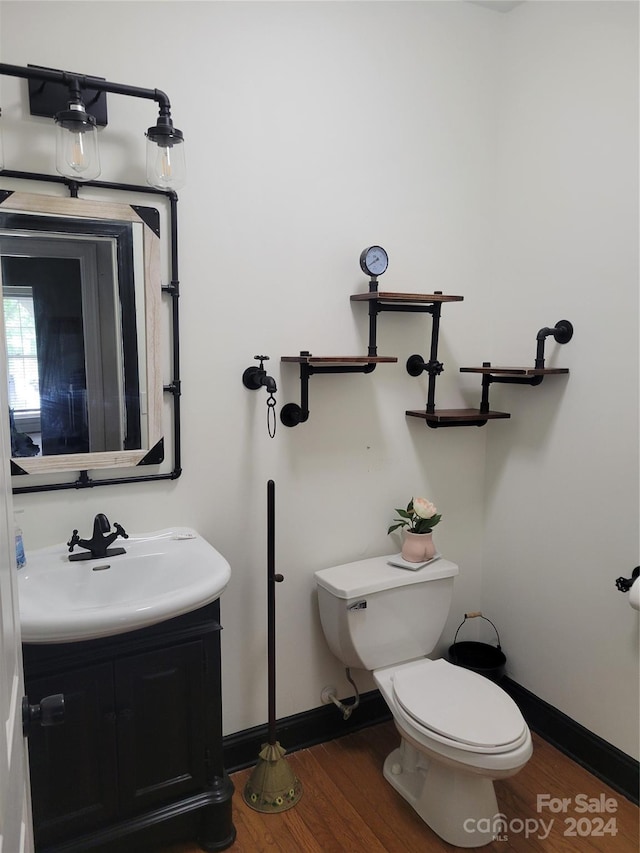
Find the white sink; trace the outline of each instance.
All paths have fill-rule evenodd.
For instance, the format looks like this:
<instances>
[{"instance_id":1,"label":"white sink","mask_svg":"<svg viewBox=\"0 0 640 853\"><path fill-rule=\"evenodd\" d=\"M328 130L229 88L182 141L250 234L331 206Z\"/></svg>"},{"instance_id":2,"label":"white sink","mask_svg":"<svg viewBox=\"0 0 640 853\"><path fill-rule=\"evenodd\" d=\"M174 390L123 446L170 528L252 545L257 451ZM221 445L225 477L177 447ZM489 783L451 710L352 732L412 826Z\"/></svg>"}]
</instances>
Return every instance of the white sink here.
<instances>
[{"instance_id":1,"label":"white sink","mask_svg":"<svg viewBox=\"0 0 640 853\"><path fill-rule=\"evenodd\" d=\"M226 559L192 528L174 527L147 534L130 535L128 539L117 539L112 547L124 547L127 553L106 558L70 562L68 548L63 544L28 552L26 566L18 572L19 605L22 641L33 643L54 643L80 641L119 634L154 624L194 610L215 600L222 594L230 579L230 567Z\"/></svg>"}]
</instances>

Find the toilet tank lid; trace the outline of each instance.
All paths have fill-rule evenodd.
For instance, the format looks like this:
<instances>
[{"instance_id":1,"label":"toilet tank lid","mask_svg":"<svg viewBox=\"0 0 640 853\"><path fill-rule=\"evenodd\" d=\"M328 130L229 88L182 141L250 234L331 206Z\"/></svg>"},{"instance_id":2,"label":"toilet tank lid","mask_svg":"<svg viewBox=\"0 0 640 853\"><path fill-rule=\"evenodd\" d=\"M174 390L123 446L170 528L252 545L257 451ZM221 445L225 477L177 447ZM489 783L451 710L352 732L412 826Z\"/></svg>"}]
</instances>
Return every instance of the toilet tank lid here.
<instances>
[{"instance_id":1,"label":"toilet tank lid","mask_svg":"<svg viewBox=\"0 0 640 853\"><path fill-rule=\"evenodd\" d=\"M351 599L393 588L418 584L438 579L452 577L458 574L458 566L448 560L440 559L416 571L412 571L389 565L388 561L393 555L370 558L316 571L315 576L317 584L335 596L342 599Z\"/></svg>"}]
</instances>

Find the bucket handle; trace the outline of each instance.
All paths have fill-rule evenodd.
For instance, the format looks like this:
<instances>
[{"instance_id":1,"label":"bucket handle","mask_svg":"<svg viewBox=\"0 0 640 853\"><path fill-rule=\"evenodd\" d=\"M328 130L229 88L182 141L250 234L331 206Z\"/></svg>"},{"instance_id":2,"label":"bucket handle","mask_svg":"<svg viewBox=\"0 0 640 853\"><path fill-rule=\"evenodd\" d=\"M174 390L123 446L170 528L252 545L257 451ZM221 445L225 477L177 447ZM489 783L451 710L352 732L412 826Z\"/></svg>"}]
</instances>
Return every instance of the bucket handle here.
<instances>
[{"instance_id":1,"label":"bucket handle","mask_svg":"<svg viewBox=\"0 0 640 853\"><path fill-rule=\"evenodd\" d=\"M468 619L476 618L479 617L484 619L490 623L496 633L498 644L496 649L501 650L500 637L497 629L493 622L486 617L484 617L481 611L472 611L474 612L465 613L463 622L459 625L454 638L454 646L456 642L459 630L460 630Z\"/></svg>"}]
</instances>

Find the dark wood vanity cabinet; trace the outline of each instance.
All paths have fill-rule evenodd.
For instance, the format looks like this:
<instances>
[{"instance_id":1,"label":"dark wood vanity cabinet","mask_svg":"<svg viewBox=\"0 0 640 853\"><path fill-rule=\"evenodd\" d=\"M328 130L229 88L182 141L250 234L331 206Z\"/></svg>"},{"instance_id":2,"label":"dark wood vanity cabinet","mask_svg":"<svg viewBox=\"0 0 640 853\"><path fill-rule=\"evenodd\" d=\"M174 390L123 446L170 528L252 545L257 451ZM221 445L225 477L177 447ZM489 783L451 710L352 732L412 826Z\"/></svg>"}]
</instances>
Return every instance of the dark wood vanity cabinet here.
<instances>
[{"instance_id":1,"label":"dark wood vanity cabinet","mask_svg":"<svg viewBox=\"0 0 640 853\"><path fill-rule=\"evenodd\" d=\"M113 701L112 664L100 664L26 681L26 690L30 702L38 702L45 696L61 692L65 697L65 723L54 727L33 727L29 735L29 759L35 834L38 845L104 824L117 814L117 763L115 721L109 722L106 718Z\"/></svg>"},{"instance_id":2,"label":"dark wood vanity cabinet","mask_svg":"<svg viewBox=\"0 0 640 853\"><path fill-rule=\"evenodd\" d=\"M27 695L32 704L53 693L65 694L65 721L53 727L32 727L29 734L30 771L37 853L121 853L150 851L174 841L195 840L206 850L224 850L233 843L235 832L231 818L232 785L222 765L219 601L199 610L155 626L104 639L56 645L24 644L23 649Z\"/></svg>"}]
</instances>

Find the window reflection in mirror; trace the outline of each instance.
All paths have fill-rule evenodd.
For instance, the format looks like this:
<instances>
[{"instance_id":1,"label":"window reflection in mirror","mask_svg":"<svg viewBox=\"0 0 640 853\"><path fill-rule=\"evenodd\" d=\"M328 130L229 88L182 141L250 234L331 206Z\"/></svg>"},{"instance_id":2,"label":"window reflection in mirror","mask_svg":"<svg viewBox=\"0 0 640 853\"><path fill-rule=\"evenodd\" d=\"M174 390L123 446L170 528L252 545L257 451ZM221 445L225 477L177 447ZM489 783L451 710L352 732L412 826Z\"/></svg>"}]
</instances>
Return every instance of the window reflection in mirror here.
<instances>
[{"instance_id":1,"label":"window reflection in mirror","mask_svg":"<svg viewBox=\"0 0 640 853\"><path fill-rule=\"evenodd\" d=\"M3 304L7 354L8 385L11 437L11 456L35 456L41 452L40 439L40 396L33 295L31 287L5 286L3 290Z\"/></svg>"}]
</instances>

